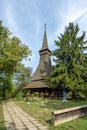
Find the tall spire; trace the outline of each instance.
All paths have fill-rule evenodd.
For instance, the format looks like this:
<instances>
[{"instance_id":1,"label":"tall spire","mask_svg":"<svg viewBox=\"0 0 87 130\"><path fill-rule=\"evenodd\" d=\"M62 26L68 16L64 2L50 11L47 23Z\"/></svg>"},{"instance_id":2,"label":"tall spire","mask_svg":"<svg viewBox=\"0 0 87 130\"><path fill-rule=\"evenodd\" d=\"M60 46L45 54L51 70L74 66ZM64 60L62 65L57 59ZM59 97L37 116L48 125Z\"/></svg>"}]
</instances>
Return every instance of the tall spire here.
<instances>
[{"instance_id":1,"label":"tall spire","mask_svg":"<svg viewBox=\"0 0 87 130\"><path fill-rule=\"evenodd\" d=\"M44 26L44 34L42 47L39 52L40 56L40 60L37 68L32 78L32 82L37 81L39 81L44 82L41 80L44 80L44 77L50 74L51 70L52 70L51 65L51 52L48 47L47 37L46 32L46 23Z\"/></svg>"},{"instance_id":2,"label":"tall spire","mask_svg":"<svg viewBox=\"0 0 87 130\"><path fill-rule=\"evenodd\" d=\"M46 32L46 23L44 26L44 35L43 42L41 50L46 49L48 49L48 44Z\"/></svg>"},{"instance_id":3,"label":"tall spire","mask_svg":"<svg viewBox=\"0 0 87 130\"><path fill-rule=\"evenodd\" d=\"M39 63L33 76L32 75L31 84L29 87L32 88L44 88L48 87L48 86L45 81L44 78L50 74L52 70L51 63L51 52L48 48L48 45L46 33L46 25L44 25L44 34L43 43L42 47L39 52L40 56L40 58Z\"/></svg>"}]
</instances>

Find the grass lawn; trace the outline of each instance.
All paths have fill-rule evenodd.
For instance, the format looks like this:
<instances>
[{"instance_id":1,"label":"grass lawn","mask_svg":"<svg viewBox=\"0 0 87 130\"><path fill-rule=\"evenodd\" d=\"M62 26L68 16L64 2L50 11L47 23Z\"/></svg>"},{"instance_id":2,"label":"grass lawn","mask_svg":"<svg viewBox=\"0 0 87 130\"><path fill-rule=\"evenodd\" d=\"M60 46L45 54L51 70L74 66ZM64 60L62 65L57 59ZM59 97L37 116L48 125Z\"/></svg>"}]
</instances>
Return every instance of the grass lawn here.
<instances>
[{"instance_id":1,"label":"grass lawn","mask_svg":"<svg viewBox=\"0 0 87 130\"><path fill-rule=\"evenodd\" d=\"M0 130L6 130L4 122L4 120L2 108L2 103L0 101Z\"/></svg>"},{"instance_id":2,"label":"grass lawn","mask_svg":"<svg viewBox=\"0 0 87 130\"><path fill-rule=\"evenodd\" d=\"M87 100L83 101L77 101L76 103L73 101L63 102L60 100L43 100L44 106L45 107L41 107L41 101L35 101L30 103L30 106L28 106L26 102L16 102L22 109L37 119L37 120L46 125L49 127L49 130L87 130L87 115L86 117L82 117L66 123L60 125L55 127L51 124L52 116L51 118L52 114L51 115L52 111L65 108L76 106L87 104Z\"/></svg>"}]
</instances>

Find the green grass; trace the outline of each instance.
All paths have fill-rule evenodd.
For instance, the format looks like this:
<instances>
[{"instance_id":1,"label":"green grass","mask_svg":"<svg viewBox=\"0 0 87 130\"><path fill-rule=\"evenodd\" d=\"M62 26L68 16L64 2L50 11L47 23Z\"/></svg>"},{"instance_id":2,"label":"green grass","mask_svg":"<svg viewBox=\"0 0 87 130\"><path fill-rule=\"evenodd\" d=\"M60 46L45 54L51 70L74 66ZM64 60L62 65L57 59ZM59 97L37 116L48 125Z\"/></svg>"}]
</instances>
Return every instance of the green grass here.
<instances>
[{"instance_id":1,"label":"green grass","mask_svg":"<svg viewBox=\"0 0 87 130\"><path fill-rule=\"evenodd\" d=\"M76 103L73 101L63 102L60 100L43 100L44 104L44 107L41 107L41 101L35 102L31 102L30 106L28 106L26 102L16 102L22 109L37 119L37 120L46 125L49 127L49 130L87 130L87 115L86 117L82 117L66 123L64 123L58 126L54 127L51 122L52 120L52 111L53 111L66 108L71 107L82 105L87 104L87 100L81 101L77 101Z\"/></svg>"},{"instance_id":2,"label":"green grass","mask_svg":"<svg viewBox=\"0 0 87 130\"><path fill-rule=\"evenodd\" d=\"M2 103L0 101L0 130L6 130L5 123L4 125L4 120L2 108Z\"/></svg>"}]
</instances>

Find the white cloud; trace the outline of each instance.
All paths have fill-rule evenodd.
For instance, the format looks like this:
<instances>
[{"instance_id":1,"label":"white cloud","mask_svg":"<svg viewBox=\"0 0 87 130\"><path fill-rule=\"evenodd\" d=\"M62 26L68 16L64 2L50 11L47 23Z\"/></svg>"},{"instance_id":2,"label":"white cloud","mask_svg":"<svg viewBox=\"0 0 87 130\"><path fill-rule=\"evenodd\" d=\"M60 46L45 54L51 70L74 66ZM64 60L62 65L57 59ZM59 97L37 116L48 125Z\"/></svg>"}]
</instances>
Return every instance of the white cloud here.
<instances>
[{"instance_id":1,"label":"white cloud","mask_svg":"<svg viewBox=\"0 0 87 130\"><path fill-rule=\"evenodd\" d=\"M6 23L7 26L10 31L12 32L13 36L15 35L16 36L25 43L26 40L25 39L22 34L22 32L18 23L18 21L14 14L14 11L13 6L11 2L9 4L7 0L4 4L4 15Z\"/></svg>"},{"instance_id":2,"label":"white cloud","mask_svg":"<svg viewBox=\"0 0 87 130\"><path fill-rule=\"evenodd\" d=\"M86 5L87 1L87 0L85 0L85 2L78 0L79 1L73 0L66 0L67 6L64 5L64 2L62 6L64 7L61 9L57 8L57 10L55 10L56 14L56 19L57 23L56 26L55 31L50 34L48 38L49 38L50 47L51 46L55 45L53 44L54 40L56 40L58 35L61 33L63 33L63 32L65 28L65 26L67 26L69 22L76 22L80 24L78 25L82 28L81 29L85 30L83 29L87 28L86 25L87 27L87 3Z\"/></svg>"},{"instance_id":3,"label":"white cloud","mask_svg":"<svg viewBox=\"0 0 87 130\"><path fill-rule=\"evenodd\" d=\"M5 6L4 14L6 19L6 22L8 26L11 30L15 30L16 32L17 28L17 24L15 18L14 18L12 9L10 5L11 4L6 3Z\"/></svg>"},{"instance_id":4,"label":"white cloud","mask_svg":"<svg viewBox=\"0 0 87 130\"><path fill-rule=\"evenodd\" d=\"M87 11L85 10L81 11L83 10L77 10L79 11L74 11L68 14L66 20L68 22L73 22L80 17Z\"/></svg>"},{"instance_id":5,"label":"white cloud","mask_svg":"<svg viewBox=\"0 0 87 130\"><path fill-rule=\"evenodd\" d=\"M61 32L62 34L66 26L67 26L69 22L75 22L79 23L79 25L83 30L87 28L87 17L86 13L87 9L87 0L81 1L83 0L63 0L59 1L55 0L51 2L50 1L52 0L43 1L37 0L31 1L33 0L12 0L3 0L4 2L4 13L3 18L4 16L7 23L6 27L7 26L11 32L22 40L22 42L26 43L30 42L29 46L33 53L31 58L32 66L35 66L36 60L39 61L39 59L34 59L37 58L38 52L42 44L43 36L43 30L44 32L43 25L45 21L47 24L47 32L49 47L53 49L56 46L52 43L57 39L57 37ZM35 60L35 64L34 62Z\"/></svg>"}]
</instances>

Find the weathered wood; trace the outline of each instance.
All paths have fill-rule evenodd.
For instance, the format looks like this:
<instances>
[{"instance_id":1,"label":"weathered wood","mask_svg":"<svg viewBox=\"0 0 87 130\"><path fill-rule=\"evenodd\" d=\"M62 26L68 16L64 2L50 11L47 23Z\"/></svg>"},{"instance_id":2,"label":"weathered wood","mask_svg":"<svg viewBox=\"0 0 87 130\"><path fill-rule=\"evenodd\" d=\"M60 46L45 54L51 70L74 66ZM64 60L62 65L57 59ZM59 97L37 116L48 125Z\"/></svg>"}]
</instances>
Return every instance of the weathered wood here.
<instances>
[{"instance_id":1,"label":"weathered wood","mask_svg":"<svg viewBox=\"0 0 87 130\"><path fill-rule=\"evenodd\" d=\"M82 116L86 116L87 114L87 105L82 105L84 106L79 106L70 108L66 108L66 109L59 110L52 112L52 124L55 126L61 124L65 122L67 122L71 120L75 119Z\"/></svg>"}]
</instances>

